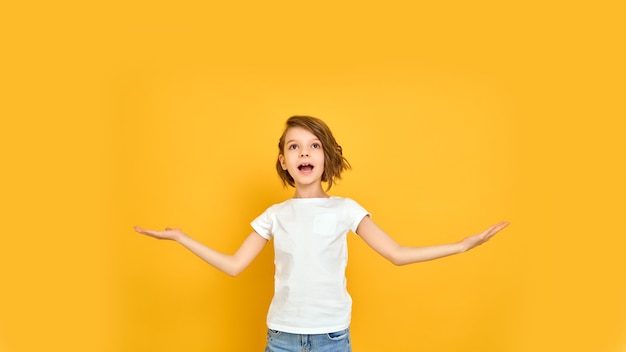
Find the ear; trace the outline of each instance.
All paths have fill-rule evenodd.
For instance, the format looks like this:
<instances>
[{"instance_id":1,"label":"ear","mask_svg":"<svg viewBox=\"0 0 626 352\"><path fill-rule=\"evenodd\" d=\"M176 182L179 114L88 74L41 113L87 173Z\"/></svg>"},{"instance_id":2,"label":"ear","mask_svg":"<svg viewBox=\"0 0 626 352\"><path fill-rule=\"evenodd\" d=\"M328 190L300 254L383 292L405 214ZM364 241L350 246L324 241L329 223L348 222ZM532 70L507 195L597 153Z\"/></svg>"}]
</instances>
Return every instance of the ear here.
<instances>
[{"instance_id":1,"label":"ear","mask_svg":"<svg viewBox=\"0 0 626 352\"><path fill-rule=\"evenodd\" d=\"M287 165L286 167L285 159L284 155L280 154L278 157L279 160L282 168L283 170L287 170Z\"/></svg>"}]
</instances>

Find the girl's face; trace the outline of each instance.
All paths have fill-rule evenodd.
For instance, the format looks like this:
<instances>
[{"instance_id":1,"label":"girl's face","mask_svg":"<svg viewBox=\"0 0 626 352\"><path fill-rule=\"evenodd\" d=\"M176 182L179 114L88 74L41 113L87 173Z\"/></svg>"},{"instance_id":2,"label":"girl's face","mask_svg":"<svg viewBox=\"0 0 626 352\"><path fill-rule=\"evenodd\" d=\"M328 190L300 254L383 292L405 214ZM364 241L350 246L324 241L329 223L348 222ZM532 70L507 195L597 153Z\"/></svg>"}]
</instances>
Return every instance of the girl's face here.
<instances>
[{"instance_id":1,"label":"girl's face","mask_svg":"<svg viewBox=\"0 0 626 352\"><path fill-rule=\"evenodd\" d=\"M287 170L294 180L296 188L317 183L321 184L322 176L324 172L324 154L321 142L315 135L306 129L299 127L292 127L287 132L285 136L285 141L283 153L278 157L283 170Z\"/></svg>"}]
</instances>

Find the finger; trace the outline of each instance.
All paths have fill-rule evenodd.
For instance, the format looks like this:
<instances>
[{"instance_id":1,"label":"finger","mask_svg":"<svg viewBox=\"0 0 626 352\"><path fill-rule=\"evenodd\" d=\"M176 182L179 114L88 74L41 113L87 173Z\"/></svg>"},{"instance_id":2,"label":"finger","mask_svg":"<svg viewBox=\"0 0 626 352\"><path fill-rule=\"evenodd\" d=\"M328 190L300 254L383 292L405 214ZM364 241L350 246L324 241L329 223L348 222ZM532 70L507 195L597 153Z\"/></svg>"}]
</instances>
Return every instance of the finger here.
<instances>
[{"instance_id":1,"label":"finger","mask_svg":"<svg viewBox=\"0 0 626 352\"><path fill-rule=\"evenodd\" d=\"M494 230L495 226L494 224L479 234L479 237L482 239L488 236Z\"/></svg>"},{"instance_id":2,"label":"finger","mask_svg":"<svg viewBox=\"0 0 626 352\"><path fill-rule=\"evenodd\" d=\"M492 225L486 230L484 231L487 233L492 233L498 226L498 224L494 224Z\"/></svg>"},{"instance_id":3,"label":"finger","mask_svg":"<svg viewBox=\"0 0 626 352\"><path fill-rule=\"evenodd\" d=\"M141 228L142 227L136 226L134 228L136 232L144 234L146 234L149 230Z\"/></svg>"},{"instance_id":4,"label":"finger","mask_svg":"<svg viewBox=\"0 0 626 352\"><path fill-rule=\"evenodd\" d=\"M509 225L509 222L500 222L490 227L486 232L488 233L487 238L487 240L494 236L497 233Z\"/></svg>"},{"instance_id":5,"label":"finger","mask_svg":"<svg viewBox=\"0 0 626 352\"><path fill-rule=\"evenodd\" d=\"M505 221L501 221L503 222L498 223L494 230L496 232L500 231L509 225L510 223Z\"/></svg>"},{"instance_id":6,"label":"finger","mask_svg":"<svg viewBox=\"0 0 626 352\"><path fill-rule=\"evenodd\" d=\"M493 232L493 233L497 232L501 230L509 224L508 222L500 222L491 226L487 231L489 232Z\"/></svg>"},{"instance_id":7,"label":"finger","mask_svg":"<svg viewBox=\"0 0 626 352\"><path fill-rule=\"evenodd\" d=\"M163 233L159 231L149 230L143 229L141 232L142 234L154 237L160 237L162 234Z\"/></svg>"}]
</instances>

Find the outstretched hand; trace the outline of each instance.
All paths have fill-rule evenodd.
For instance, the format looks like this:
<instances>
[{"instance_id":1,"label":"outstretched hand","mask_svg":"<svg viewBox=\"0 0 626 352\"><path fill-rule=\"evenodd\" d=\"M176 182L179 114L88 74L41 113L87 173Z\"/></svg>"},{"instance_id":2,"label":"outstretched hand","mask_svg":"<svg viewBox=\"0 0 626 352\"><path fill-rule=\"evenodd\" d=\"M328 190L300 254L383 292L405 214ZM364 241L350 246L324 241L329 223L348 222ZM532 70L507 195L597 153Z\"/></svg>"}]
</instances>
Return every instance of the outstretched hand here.
<instances>
[{"instance_id":1,"label":"outstretched hand","mask_svg":"<svg viewBox=\"0 0 626 352\"><path fill-rule=\"evenodd\" d=\"M177 241L180 237L185 236L185 233L181 230L177 228L172 229L168 227L164 231L160 231L150 230L144 229L136 225L134 228L136 232L153 237L158 239L173 240Z\"/></svg>"},{"instance_id":2,"label":"outstretched hand","mask_svg":"<svg viewBox=\"0 0 626 352\"><path fill-rule=\"evenodd\" d=\"M509 222L504 221L493 225L481 233L476 235L465 238L461 242L464 246L465 251L469 250L486 242L490 239L497 233L509 225Z\"/></svg>"}]
</instances>

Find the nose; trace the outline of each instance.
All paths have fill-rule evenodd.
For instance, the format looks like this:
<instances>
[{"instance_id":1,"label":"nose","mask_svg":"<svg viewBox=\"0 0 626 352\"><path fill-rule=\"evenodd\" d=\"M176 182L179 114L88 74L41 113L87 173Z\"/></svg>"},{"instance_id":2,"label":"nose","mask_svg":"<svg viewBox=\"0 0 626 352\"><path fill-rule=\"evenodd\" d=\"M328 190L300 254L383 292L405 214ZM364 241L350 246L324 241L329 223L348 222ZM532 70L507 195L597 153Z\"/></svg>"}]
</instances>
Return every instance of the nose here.
<instances>
[{"instance_id":1,"label":"nose","mask_svg":"<svg viewBox=\"0 0 626 352\"><path fill-rule=\"evenodd\" d=\"M302 148L301 151L301 155L299 156L304 157L306 156L307 158L309 155L309 153L307 149Z\"/></svg>"}]
</instances>

